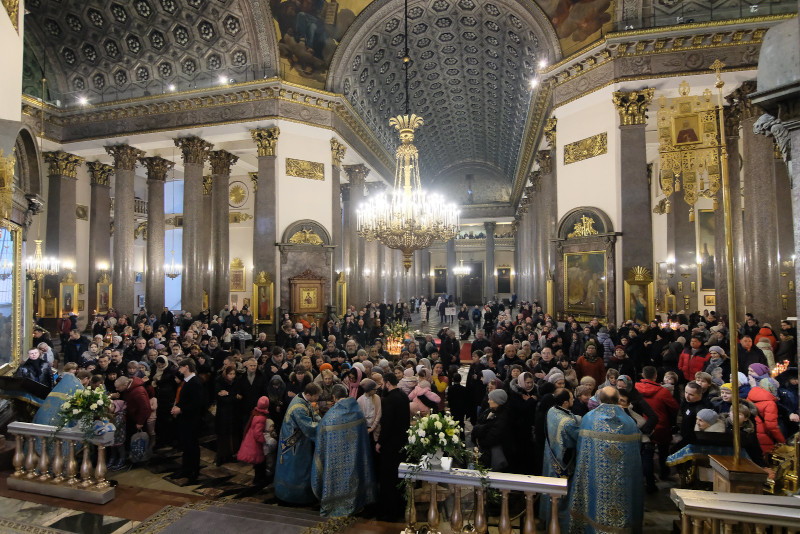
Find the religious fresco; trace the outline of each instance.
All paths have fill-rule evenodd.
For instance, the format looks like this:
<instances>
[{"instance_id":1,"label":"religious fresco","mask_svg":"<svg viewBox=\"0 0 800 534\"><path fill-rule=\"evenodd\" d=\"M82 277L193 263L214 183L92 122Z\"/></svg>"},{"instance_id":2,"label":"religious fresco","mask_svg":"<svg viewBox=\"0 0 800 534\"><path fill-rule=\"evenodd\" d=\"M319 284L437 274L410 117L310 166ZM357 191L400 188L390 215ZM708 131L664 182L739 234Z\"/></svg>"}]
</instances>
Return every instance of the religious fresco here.
<instances>
[{"instance_id":1,"label":"religious fresco","mask_svg":"<svg viewBox=\"0 0 800 534\"><path fill-rule=\"evenodd\" d=\"M611 0L537 0L537 4L543 9L553 25L557 33L564 57L570 56L601 37L602 34L612 30L612 8L613 4Z\"/></svg>"},{"instance_id":2,"label":"religious fresco","mask_svg":"<svg viewBox=\"0 0 800 534\"><path fill-rule=\"evenodd\" d=\"M564 253L564 279L565 283L564 292L565 312L572 313L601 316L605 316L607 312L606 307L606 256L604 251L590 251L592 252Z\"/></svg>"},{"instance_id":3,"label":"religious fresco","mask_svg":"<svg viewBox=\"0 0 800 534\"><path fill-rule=\"evenodd\" d=\"M358 14L369 4L371 0L270 0L277 35L280 58L280 70L282 78L288 81L323 90L332 58L343 36Z\"/></svg>"}]
</instances>

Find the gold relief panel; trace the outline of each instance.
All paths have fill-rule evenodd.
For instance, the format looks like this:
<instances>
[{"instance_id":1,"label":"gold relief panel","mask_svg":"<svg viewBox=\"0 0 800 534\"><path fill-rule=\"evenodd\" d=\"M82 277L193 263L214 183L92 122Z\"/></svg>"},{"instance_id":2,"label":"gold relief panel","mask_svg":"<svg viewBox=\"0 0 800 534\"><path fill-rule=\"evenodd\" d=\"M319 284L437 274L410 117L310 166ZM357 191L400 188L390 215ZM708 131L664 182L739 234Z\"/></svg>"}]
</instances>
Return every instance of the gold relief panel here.
<instances>
[{"instance_id":1,"label":"gold relief panel","mask_svg":"<svg viewBox=\"0 0 800 534\"><path fill-rule=\"evenodd\" d=\"M15 30L19 33L19 0L2 0L3 6L7 12L13 26Z\"/></svg>"},{"instance_id":2,"label":"gold relief panel","mask_svg":"<svg viewBox=\"0 0 800 534\"><path fill-rule=\"evenodd\" d=\"M291 236L288 243L296 244L319 245L323 245L323 240L314 232L313 228L302 228L297 232Z\"/></svg>"},{"instance_id":3,"label":"gold relief panel","mask_svg":"<svg viewBox=\"0 0 800 534\"><path fill-rule=\"evenodd\" d=\"M597 156L602 155L607 153L607 132L602 133L573 143L568 144L564 146L564 165L569 164L585 160Z\"/></svg>"},{"instance_id":4,"label":"gold relief panel","mask_svg":"<svg viewBox=\"0 0 800 534\"><path fill-rule=\"evenodd\" d=\"M248 213L244 212L229 212L229 224L236 224L243 223L249 220L253 219L253 216Z\"/></svg>"},{"instance_id":5,"label":"gold relief panel","mask_svg":"<svg viewBox=\"0 0 800 534\"><path fill-rule=\"evenodd\" d=\"M286 175L303 178L324 181L324 164L315 162L286 158Z\"/></svg>"},{"instance_id":6,"label":"gold relief panel","mask_svg":"<svg viewBox=\"0 0 800 534\"><path fill-rule=\"evenodd\" d=\"M82 205L76 205L76 218L80 220L89 221L89 215L88 206Z\"/></svg>"}]
</instances>

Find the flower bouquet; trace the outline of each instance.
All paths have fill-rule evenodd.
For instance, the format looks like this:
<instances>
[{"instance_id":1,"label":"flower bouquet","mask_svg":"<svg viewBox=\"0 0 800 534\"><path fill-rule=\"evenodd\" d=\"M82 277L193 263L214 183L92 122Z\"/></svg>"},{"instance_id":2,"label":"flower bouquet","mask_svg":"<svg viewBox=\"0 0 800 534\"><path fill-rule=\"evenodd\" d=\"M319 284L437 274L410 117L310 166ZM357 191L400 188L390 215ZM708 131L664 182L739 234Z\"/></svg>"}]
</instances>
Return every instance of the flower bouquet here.
<instances>
[{"instance_id":1,"label":"flower bouquet","mask_svg":"<svg viewBox=\"0 0 800 534\"><path fill-rule=\"evenodd\" d=\"M441 462L441 458L445 456L462 461L467 459L469 454L460 435L462 427L448 414L439 413L414 419L408 431L408 443L405 447L407 458L411 463L419 463L421 468L428 468L431 464L437 465Z\"/></svg>"},{"instance_id":2,"label":"flower bouquet","mask_svg":"<svg viewBox=\"0 0 800 534\"><path fill-rule=\"evenodd\" d=\"M66 427L77 427L82 431L87 441L101 434L107 433L109 424L107 420L110 414L111 400L103 388L99 387L93 390L89 388L78 390L61 405L58 414L59 421L56 428L56 432ZM113 424L111 428L113 433Z\"/></svg>"}]
</instances>

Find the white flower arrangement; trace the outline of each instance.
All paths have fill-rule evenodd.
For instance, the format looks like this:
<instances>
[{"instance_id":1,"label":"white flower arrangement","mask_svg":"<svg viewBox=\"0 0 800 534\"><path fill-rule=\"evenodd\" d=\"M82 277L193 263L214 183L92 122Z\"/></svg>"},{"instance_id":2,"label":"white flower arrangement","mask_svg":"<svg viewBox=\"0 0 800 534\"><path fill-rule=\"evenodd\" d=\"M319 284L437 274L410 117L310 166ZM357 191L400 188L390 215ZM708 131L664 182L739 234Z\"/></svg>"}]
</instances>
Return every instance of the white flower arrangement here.
<instances>
[{"instance_id":1,"label":"white flower arrangement","mask_svg":"<svg viewBox=\"0 0 800 534\"><path fill-rule=\"evenodd\" d=\"M408 431L408 443L405 447L408 462L419 463L424 457L437 453L440 449L445 456L464 460L468 455L464 444L459 435L462 429L458 423L448 414L434 414L414 419Z\"/></svg>"}]
</instances>

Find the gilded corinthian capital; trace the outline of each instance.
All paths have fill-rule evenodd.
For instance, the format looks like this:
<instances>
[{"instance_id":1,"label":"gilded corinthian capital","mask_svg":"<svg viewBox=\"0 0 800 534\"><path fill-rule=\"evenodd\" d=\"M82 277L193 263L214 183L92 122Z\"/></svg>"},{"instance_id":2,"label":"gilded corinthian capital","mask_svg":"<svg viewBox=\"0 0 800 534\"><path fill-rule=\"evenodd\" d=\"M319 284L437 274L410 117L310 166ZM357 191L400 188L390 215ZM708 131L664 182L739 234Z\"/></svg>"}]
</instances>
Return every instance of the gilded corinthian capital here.
<instances>
[{"instance_id":1,"label":"gilded corinthian capital","mask_svg":"<svg viewBox=\"0 0 800 534\"><path fill-rule=\"evenodd\" d=\"M330 143L331 147L332 161L332 165L335 167L340 167L343 159L346 153L347 147L342 144L335 138L331 138Z\"/></svg>"},{"instance_id":2,"label":"gilded corinthian capital","mask_svg":"<svg viewBox=\"0 0 800 534\"><path fill-rule=\"evenodd\" d=\"M87 162L90 173L92 185L99 185L107 187L110 187L110 175L114 172L114 168L110 165L104 164L98 161Z\"/></svg>"},{"instance_id":3,"label":"gilded corinthian capital","mask_svg":"<svg viewBox=\"0 0 800 534\"><path fill-rule=\"evenodd\" d=\"M154 180L165 181L167 172L170 169L174 166L174 162L158 156L156 157L139 158L139 162L147 168L147 176L148 180Z\"/></svg>"},{"instance_id":4,"label":"gilded corinthian capital","mask_svg":"<svg viewBox=\"0 0 800 534\"><path fill-rule=\"evenodd\" d=\"M555 149L556 145L556 139L557 117L551 117L546 120L544 128L544 135L546 139L549 144L551 149Z\"/></svg>"},{"instance_id":5,"label":"gilded corinthian capital","mask_svg":"<svg viewBox=\"0 0 800 534\"><path fill-rule=\"evenodd\" d=\"M59 175L73 178L77 178L77 166L84 162L84 158L61 151L45 152L43 157L49 165L49 175Z\"/></svg>"},{"instance_id":6,"label":"gilded corinthian capital","mask_svg":"<svg viewBox=\"0 0 800 534\"><path fill-rule=\"evenodd\" d=\"M145 155L145 152L129 145L123 144L104 147L106 152L114 158L114 166L116 171L123 170L134 170L137 160Z\"/></svg>"},{"instance_id":7,"label":"gilded corinthian capital","mask_svg":"<svg viewBox=\"0 0 800 534\"><path fill-rule=\"evenodd\" d=\"M628 92L622 91L617 91L613 93L612 101L619 112L620 116L621 125L642 125L646 124L647 118L647 109L654 95L654 88L647 88L641 90Z\"/></svg>"},{"instance_id":8,"label":"gilded corinthian capital","mask_svg":"<svg viewBox=\"0 0 800 534\"><path fill-rule=\"evenodd\" d=\"M356 164L352 165L345 165L344 168L345 172L348 176L351 185L360 184L363 188L363 185L370 171L370 170L366 165L362 164Z\"/></svg>"},{"instance_id":9,"label":"gilded corinthian capital","mask_svg":"<svg viewBox=\"0 0 800 534\"><path fill-rule=\"evenodd\" d=\"M211 165L212 174L219 175L230 175L230 167L238 161L239 157L225 150L218 150L209 152L209 157Z\"/></svg>"},{"instance_id":10,"label":"gilded corinthian capital","mask_svg":"<svg viewBox=\"0 0 800 534\"><path fill-rule=\"evenodd\" d=\"M271 128L261 129L255 129L251 130L251 135L258 148L258 156L275 156L275 150L280 133L280 129L276 126Z\"/></svg>"},{"instance_id":11,"label":"gilded corinthian capital","mask_svg":"<svg viewBox=\"0 0 800 534\"><path fill-rule=\"evenodd\" d=\"M181 149L183 157L184 163L204 164L210 152L214 145L196 136L188 136L190 137L176 138L174 140L175 146Z\"/></svg>"}]
</instances>

